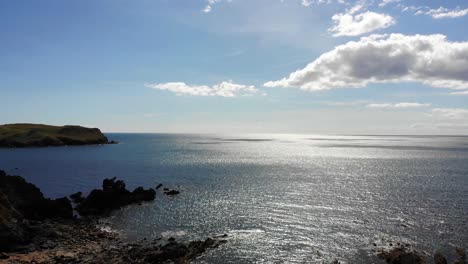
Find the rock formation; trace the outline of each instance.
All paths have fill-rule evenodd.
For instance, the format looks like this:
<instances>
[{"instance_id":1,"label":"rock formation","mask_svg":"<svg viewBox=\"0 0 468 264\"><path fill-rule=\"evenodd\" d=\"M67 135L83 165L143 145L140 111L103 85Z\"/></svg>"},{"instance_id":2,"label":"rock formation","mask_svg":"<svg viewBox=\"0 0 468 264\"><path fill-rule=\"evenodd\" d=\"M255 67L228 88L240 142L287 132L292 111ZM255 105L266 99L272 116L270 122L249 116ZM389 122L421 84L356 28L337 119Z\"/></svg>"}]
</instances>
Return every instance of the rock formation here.
<instances>
[{"instance_id":1,"label":"rock formation","mask_svg":"<svg viewBox=\"0 0 468 264\"><path fill-rule=\"evenodd\" d=\"M86 198L82 200L76 208L79 213L84 216L89 215L108 215L113 210L117 210L124 206L135 203L154 200L156 194L155 190L150 188L146 190L142 187L138 187L132 192L128 191L124 182L115 178L110 179L106 179L103 181L102 190L98 189L92 190L90 194Z\"/></svg>"}]
</instances>

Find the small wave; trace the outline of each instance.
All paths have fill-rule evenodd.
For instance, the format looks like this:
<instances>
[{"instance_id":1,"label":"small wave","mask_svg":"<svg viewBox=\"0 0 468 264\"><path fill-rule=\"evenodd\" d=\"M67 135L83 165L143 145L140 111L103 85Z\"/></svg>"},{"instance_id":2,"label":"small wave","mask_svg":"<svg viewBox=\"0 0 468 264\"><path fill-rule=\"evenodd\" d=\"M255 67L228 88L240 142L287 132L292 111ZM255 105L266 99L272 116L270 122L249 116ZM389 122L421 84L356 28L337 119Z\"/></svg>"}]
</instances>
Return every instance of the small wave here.
<instances>
[{"instance_id":1,"label":"small wave","mask_svg":"<svg viewBox=\"0 0 468 264\"><path fill-rule=\"evenodd\" d=\"M180 230L178 231L166 231L161 233L161 236L164 238L175 237L179 237L183 236L187 234L185 231Z\"/></svg>"}]
</instances>

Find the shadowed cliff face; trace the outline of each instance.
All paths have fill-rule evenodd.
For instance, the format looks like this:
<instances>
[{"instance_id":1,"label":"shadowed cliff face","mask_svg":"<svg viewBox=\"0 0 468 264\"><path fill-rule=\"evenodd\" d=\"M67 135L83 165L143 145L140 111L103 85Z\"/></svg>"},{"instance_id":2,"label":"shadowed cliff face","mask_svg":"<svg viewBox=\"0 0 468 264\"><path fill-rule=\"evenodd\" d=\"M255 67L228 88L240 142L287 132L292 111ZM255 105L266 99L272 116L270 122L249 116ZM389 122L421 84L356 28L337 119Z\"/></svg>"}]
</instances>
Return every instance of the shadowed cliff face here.
<instances>
[{"instance_id":1,"label":"shadowed cliff face","mask_svg":"<svg viewBox=\"0 0 468 264\"><path fill-rule=\"evenodd\" d=\"M34 185L25 181L21 176L8 176L5 172L0 170L0 251L10 249L17 244L23 243L29 241L28 224L23 220L40 220L56 218L69 219L73 218L73 210L70 201L66 198L62 198L53 200L44 198L42 192Z\"/></svg>"},{"instance_id":2,"label":"shadowed cliff face","mask_svg":"<svg viewBox=\"0 0 468 264\"><path fill-rule=\"evenodd\" d=\"M40 147L55 146L76 145L105 144L109 143L108 139L102 133L98 128L87 128L79 126L53 126L37 124L8 124L0 126L0 147Z\"/></svg>"}]
</instances>

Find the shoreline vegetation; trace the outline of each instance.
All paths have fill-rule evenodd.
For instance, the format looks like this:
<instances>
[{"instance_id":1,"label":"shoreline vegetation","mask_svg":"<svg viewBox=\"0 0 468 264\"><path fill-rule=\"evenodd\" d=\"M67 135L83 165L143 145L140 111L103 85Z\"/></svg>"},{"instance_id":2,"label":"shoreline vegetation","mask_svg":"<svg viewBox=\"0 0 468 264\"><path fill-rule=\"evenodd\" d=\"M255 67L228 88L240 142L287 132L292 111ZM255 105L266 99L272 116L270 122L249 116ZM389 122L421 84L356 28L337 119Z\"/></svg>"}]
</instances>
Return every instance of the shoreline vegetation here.
<instances>
[{"instance_id":1,"label":"shoreline vegetation","mask_svg":"<svg viewBox=\"0 0 468 264\"><path fill-rule=\"evenodd\" d=\"M0 125L0 147L7 148L41 147L75 146L86 145L109 144L117 144L114 140L109 141L107 137L97 128L88 128L80 126L69 125L63 126L56 126L37 124L17 123L19 124L10 124Z\"/></svg>"},{"instance_id":2,"label":"shoreline vegetation","mask_svg":"<svg viewBox=\"0 0 468 264\"><path fill-rule=\"evenodd\" d=\"M111 263L189 263L201 256L208 250L216 248L228 242L228 234L218 235L201 240L185 242L177 242L174 238L149 240L145 239L131 242L124 242L118 233L106 231L99 227L100 219L107 216L113 211L129 205L153 201L156 197L156 190L160 188L161 184L154 188L147 188L139 187L132 191L127 190L124 182L115 178L103 180L102 189L93 189L87 197L83 197L81 192L76 193L69 196L73 203L66 197L53 200L45 198L39 188L28 182L20 176L11 176L0 170L0 263L94 263L98 264ZM375 245L371 253L381 259L382 263L395 264L423 264L427 263L444 264L450 263L457 264L468 264L465 251L461 248L454 248L454 252L447 262L447 257L437 251L433 256L425 252L416 250L413 246L408 244L394 243L385 248ZM341 264L336 259L332 264ZM75 213L79 213L81 217L77 218Z\"/></svg>"}]
</instances>

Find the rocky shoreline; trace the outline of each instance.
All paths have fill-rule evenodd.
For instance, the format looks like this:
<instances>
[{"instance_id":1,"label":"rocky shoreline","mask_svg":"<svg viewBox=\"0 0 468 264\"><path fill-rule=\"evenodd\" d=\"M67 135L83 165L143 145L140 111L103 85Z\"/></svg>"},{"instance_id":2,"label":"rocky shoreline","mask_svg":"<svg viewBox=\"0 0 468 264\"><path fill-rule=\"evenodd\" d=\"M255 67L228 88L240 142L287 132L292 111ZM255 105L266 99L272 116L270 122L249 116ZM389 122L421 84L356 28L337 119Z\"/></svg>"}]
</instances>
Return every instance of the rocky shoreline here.
<instances>
[{"instance_id":1,"label":"rocky shoreline","mask_svg":"<svg viewBox=\"0 0 468 264\"><path fill-rule=\"evenodd\" d=\"M74 217L72 204L67 197L54 200L45 198L39 189L19 176L8 176L4 171L0 171L0 263L128 263L187 263L203 254L206 250L215 248L227 242L226 236L208 238L202 241L178 242L174 238L136 241L131 243L124 242L118 234L102 230L99 226L100 218L106 216L112 211L131 204L154 200L156 194L153 188L146 189L140 187L131 192L125 188L125 182L114 179L104 179L102 189L95 189L86 197L81 197L81 194L73 194L73 200L77 203L76 210L81 214L81 218Z\"/></svg>"}]
</instances>

